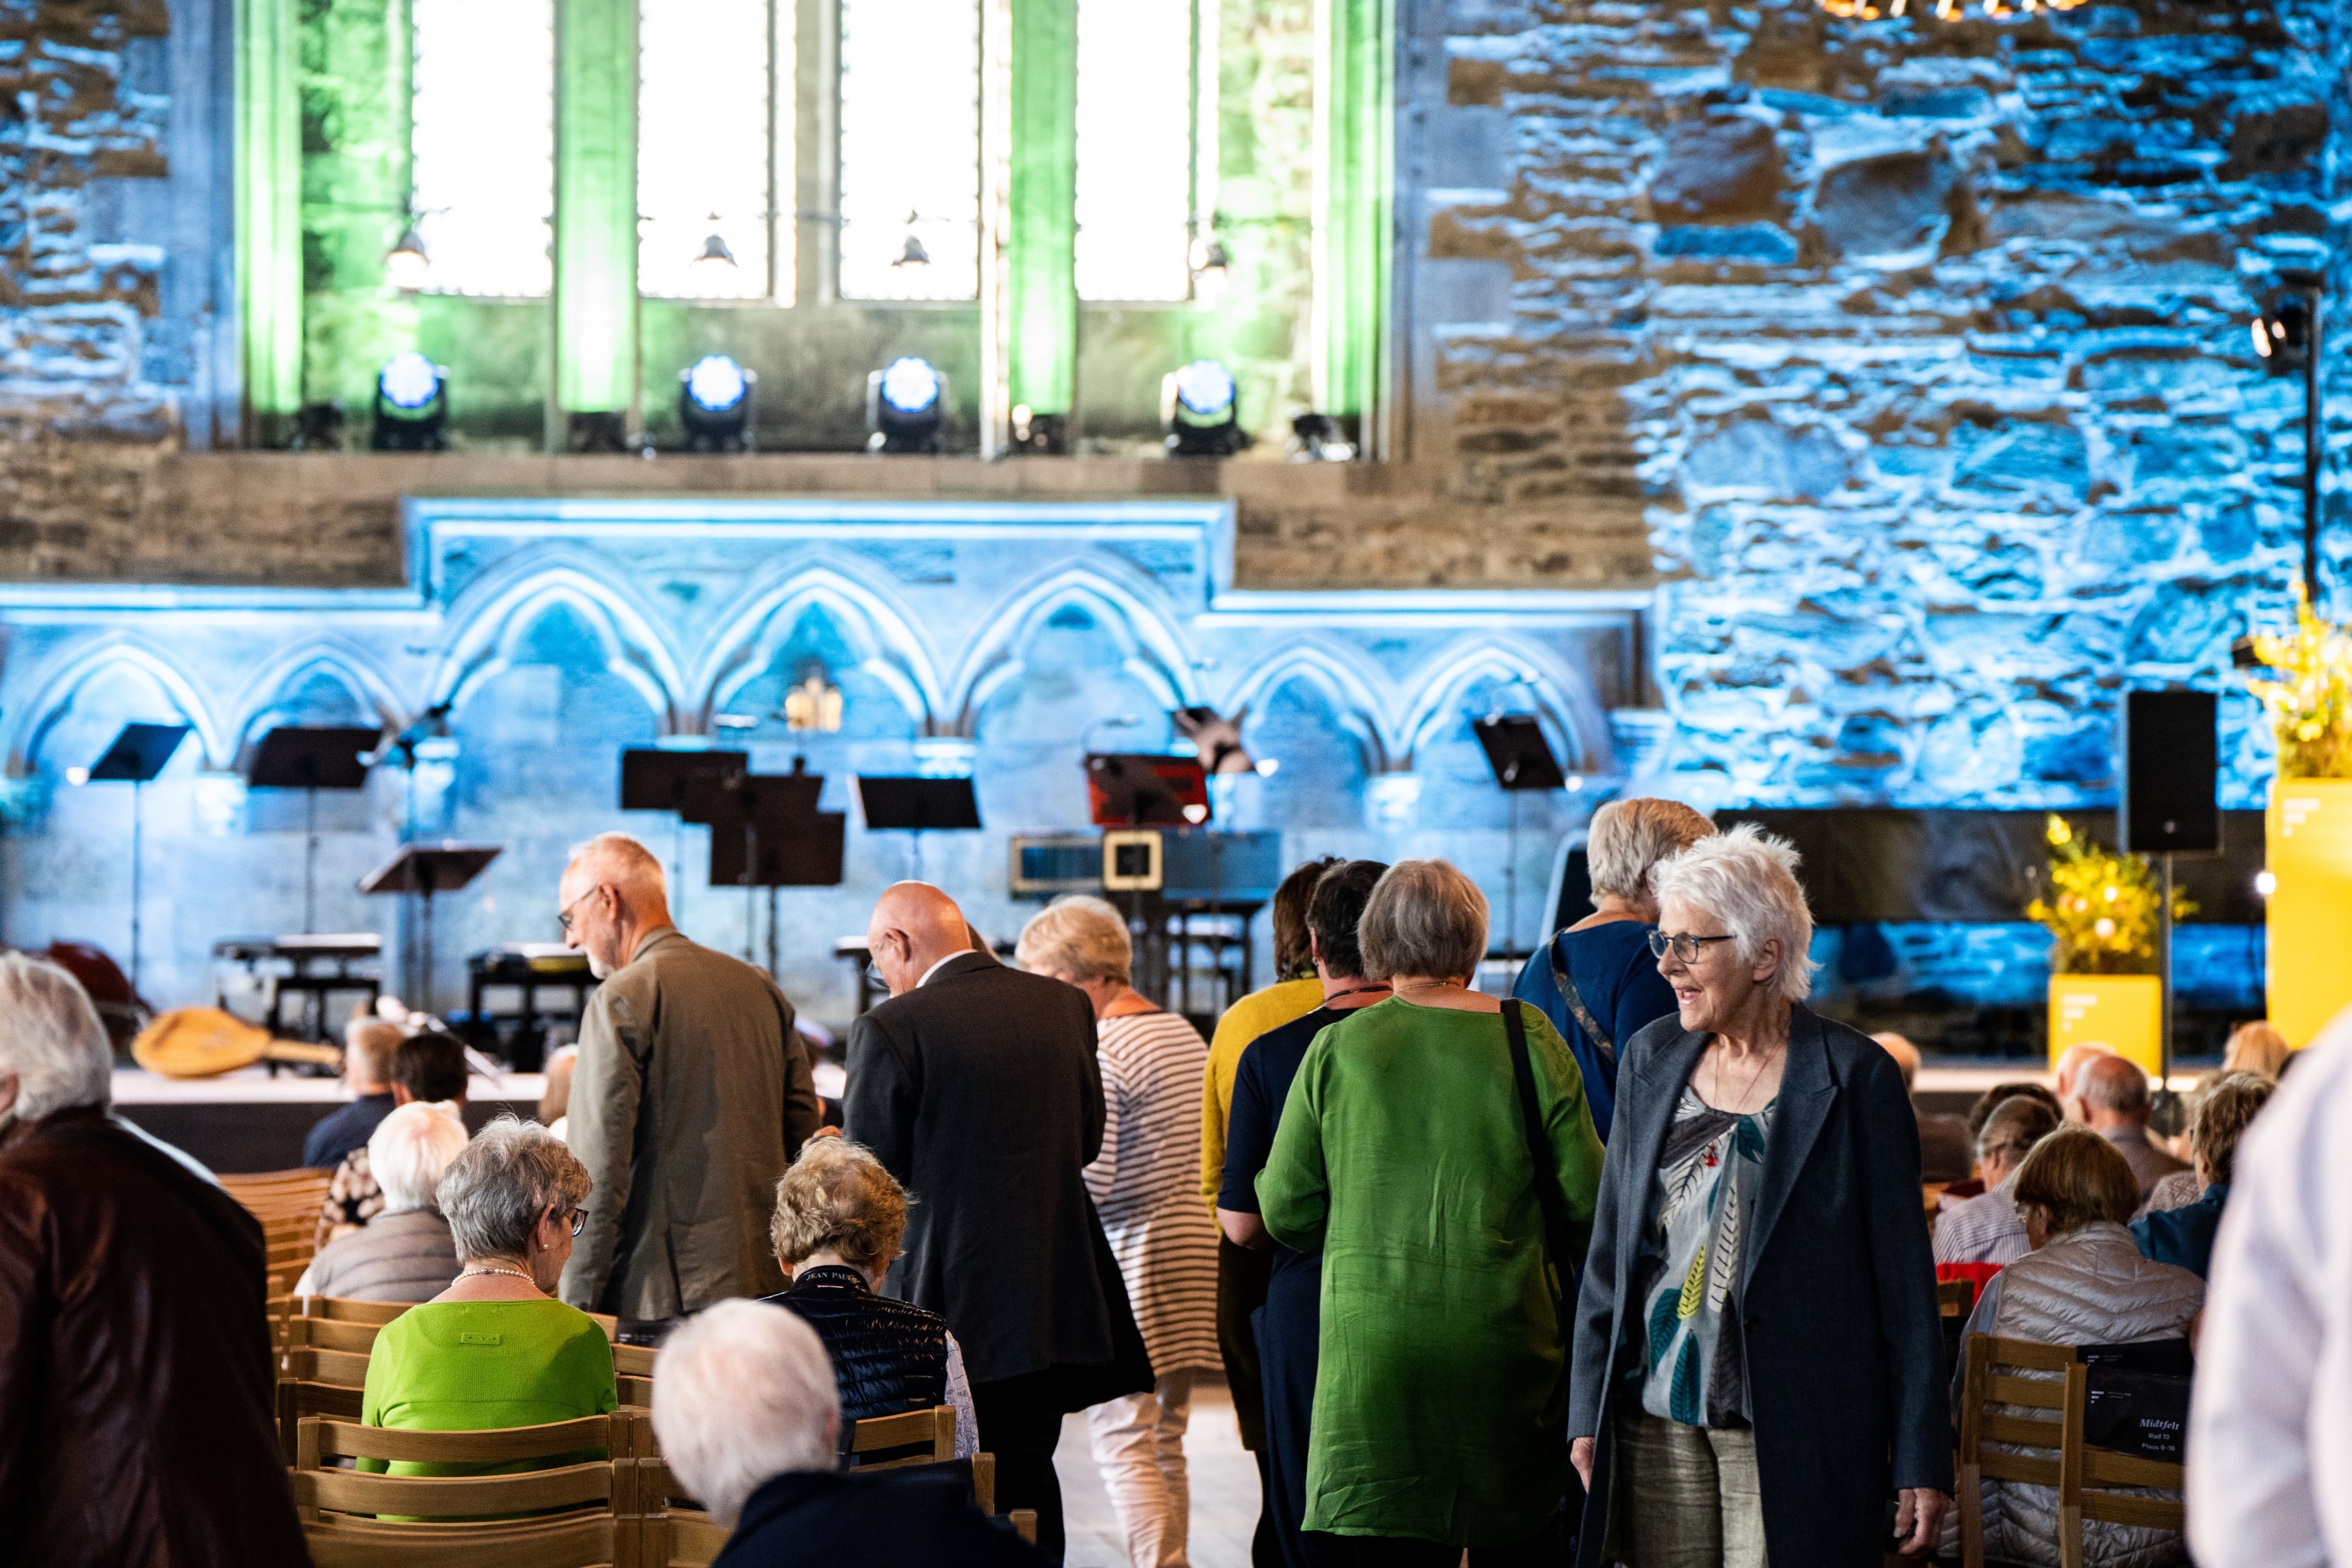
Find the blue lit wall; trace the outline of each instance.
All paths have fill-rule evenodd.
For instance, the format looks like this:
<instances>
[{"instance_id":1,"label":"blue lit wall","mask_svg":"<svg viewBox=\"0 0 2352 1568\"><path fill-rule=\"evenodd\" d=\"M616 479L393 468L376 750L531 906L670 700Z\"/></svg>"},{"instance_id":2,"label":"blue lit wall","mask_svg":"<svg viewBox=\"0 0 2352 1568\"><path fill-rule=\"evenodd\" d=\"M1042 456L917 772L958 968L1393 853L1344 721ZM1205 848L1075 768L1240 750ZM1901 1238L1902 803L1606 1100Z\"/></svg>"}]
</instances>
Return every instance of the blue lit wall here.
<instances>
[{"instance_id":1,"label":"blue lit wall","mask_svg":"<svg viewBox=\"0 0 2352 1568\"><path fill-rule=\"evenodd\" d=\"M713 734L719 714L747 716L755 767L781 772L798 749L777 716L785 687L820 671L845 693L845 727L805 746L832 809L849 809L852 772L970 771L988 830L930 837L923 871L961 896L985 933L1009 938L1027 911L1006 894L1008 833L1085 826L1080 748L1097 720L1132 714L1137 727L1093 729L1095 749L1164 748L1171 706L1248 707L1247 742L1279 771L1234 782L1223 804L1231 826L1282 830L1287 853L1445 854L1464 862L1500 900L1510 824L1467 723L1495 707L1537 711L1561 756L1601 788L1622 773L1607 713L1629 701L1643 593L1247 593L1230 587L1233 517L1224 501L1015 506L948 503L411 500L406 515L412 589L335 591L0 587L0 731L8 762L5 939L17 944L79 937L126 954L131 795L127 785L68 785L128 719L191 722L197 732L145 798L144 991L162 1006L209 999L215 939L300 929L304 822L299 795L247 790L235 769L242 750L278 722L401 724L446 701L457 754L320 801L319 929L397 931L395 910L354 887L407 834L502 844L507 851L472 889L441 902L436 1000L459 1005L465 955L499 942L555 940L553 889L570 847L598 830L625 828L686 866L678 903L688 932L734 952L746 945L743 895L706 885L707 830L617 809L617 752L667 737ZM852 998L833 942L862 929L875 891L912 868L907 835L866 833L853 820L845 887L783 894L782 981L814 1017L843 1021ZM1552 845L1583 817L1580 794L1528 800L1518 834L1523 940L1532 935Z\"/></svg>"}]
</instances>

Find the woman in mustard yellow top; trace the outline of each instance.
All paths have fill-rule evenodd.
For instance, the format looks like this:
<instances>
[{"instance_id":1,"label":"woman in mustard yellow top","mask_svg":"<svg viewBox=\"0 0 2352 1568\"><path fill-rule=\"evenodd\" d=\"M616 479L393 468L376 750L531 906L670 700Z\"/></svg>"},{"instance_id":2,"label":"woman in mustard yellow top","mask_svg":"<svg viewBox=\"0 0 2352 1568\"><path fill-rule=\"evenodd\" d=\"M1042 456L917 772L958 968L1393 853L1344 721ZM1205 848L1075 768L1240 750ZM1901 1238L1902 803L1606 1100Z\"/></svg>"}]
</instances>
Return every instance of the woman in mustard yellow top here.
<instances>
[{"instance_id":1,"label":"woman in mustard yellow top","mask_svg":"<svg viewBox=\"0 0 2352 1568\"><path fill-rule=\"evenodd\" d=\"M404 1313L380 1331L371 1354L361 1419L366 1424L396 1428L460 1430L540 1425L611 1412L618 1406L611 1344L597 1321L551 1297L571 1247L591 1184L586 1170L562 1143L539 1126L503 1118L484 1129L451 1163L436 1193L462 1264L457 1278L440 1296ZM452 1474L452 1468L399 1462L389 1467L396 1474ZM534 1468L528 1461L498 1468ZM601 1449L577 1458L602 1458Z\"/></svg>"}]
</instances>

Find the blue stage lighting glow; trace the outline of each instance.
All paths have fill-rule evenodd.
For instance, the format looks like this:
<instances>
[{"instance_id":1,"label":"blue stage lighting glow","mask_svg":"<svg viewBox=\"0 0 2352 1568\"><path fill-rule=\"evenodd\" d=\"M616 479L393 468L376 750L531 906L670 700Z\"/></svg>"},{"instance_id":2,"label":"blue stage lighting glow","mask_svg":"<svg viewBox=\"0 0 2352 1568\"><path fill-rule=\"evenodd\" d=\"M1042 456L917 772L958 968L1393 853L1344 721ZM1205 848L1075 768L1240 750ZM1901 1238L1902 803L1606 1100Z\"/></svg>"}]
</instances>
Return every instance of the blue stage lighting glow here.
<instances>
[{"instance_id":1,"label":"blue stage lighting glow","mask_svg":"<svg viewBox=\"0 0 2352 1568\"><path fill-rule=\"evenodd\" d=\"M395 353L380 370L379 392L388 405L405 410L417 410L427 406L441 391L441 374L430 358L414 350Z\"/></svg>"},{"instance_id":2,"label":"blue stage lighting glow","mask_svg":"<svg viewBox=\"0 0 2352 1568\"><path fill-rule=\"evenodd\" d=\"M724 354L709 354L697 360L686 374L686 391L696 405L711 413L727 412L741 402L747 389L745 374L739 363Z\"/></svg>"},{"instance_id":3,"label":"blue stage lighting glow","mask_svg":"<svg viewBox=\"0 0 2352 1568\"><path fill-rule=\"evenodd\" d=\"M1228 370L1214 360L1200 359L1184 365L1176 374L1177 397L1186 409L1198 416L1217 418L1231 411L1235 396L1235 383Z\"/></svg>"},{"instance_id":4,"label":"blue stage lighting glow","mask_svg":"<svg viewBox=\"0 0 2352 1568\"><path fill-rule=\"evenodd\" d=\"M892 408L903 414L919 414L933 406L940 395L940 379L935 368L920 358L909 356L895 359L884 369L880 396Z\"/></svg>"}]
</instances>

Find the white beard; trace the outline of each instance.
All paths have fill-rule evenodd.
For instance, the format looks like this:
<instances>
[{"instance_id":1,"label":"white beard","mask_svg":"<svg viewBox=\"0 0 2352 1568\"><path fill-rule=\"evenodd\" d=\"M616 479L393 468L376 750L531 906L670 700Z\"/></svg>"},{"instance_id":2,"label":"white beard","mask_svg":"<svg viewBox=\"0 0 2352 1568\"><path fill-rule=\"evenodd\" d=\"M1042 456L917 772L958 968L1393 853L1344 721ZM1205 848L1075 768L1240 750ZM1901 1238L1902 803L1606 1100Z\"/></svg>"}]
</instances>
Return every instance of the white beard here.
<instances>
[{"instance_id":1,"label":"white beard","mask_svg":"<svg viewBox=\"0 0 2352 1568\"><path fill-rule=\"evenodd\" d=\"M614 966L591 956L588 961L592 975L600 982L609 978L614 972Z\"/></svg>"}]
</instances>

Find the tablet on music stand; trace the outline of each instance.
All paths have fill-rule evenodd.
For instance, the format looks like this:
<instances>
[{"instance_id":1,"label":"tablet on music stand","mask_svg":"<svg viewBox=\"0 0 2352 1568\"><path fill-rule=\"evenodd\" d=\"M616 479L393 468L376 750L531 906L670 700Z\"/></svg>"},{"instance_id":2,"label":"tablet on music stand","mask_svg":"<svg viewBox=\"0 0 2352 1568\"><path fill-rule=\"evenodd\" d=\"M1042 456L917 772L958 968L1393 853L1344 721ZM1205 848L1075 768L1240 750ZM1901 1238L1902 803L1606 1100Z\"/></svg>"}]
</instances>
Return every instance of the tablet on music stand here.
<instances>
[{"instance_id":1,"label":"tablet on music stand","mask_svg":"<svg viewBox=\"0 0 2352 1568\"><path fill-rule=\"evenodd\" d=\"M915 831L979 829L982 826L972 783L970 777L894 776L856 775L854 780L866 829Z\"/></svg>"},{"instance_id":2,"label":"tablet on music stand","mask_svg":"<svg viewBox=\"0 0 2352 1568\"><path fill-rule=\"evenodd\" d=\"M1203 764L1198 757L1140 753L1096 753L1086 757L1090 820L1097 826L1199 826L1208 823L1212 813Z\"/></svg>"}]
</instances>

